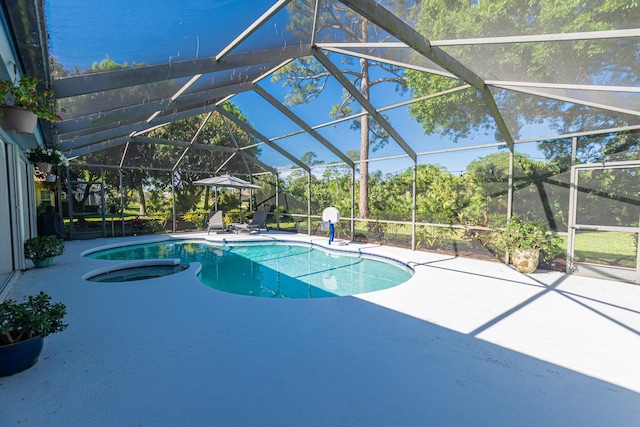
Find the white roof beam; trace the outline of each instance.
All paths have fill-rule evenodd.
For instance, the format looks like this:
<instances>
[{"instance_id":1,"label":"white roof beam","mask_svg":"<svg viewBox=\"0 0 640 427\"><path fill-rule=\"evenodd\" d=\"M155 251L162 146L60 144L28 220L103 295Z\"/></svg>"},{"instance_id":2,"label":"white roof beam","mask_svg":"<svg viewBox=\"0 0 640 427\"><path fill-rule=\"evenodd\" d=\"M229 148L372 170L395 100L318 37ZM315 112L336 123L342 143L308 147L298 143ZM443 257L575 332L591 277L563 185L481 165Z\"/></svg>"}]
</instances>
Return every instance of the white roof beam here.
<instances>
[{"instance_id":1,"label":"white roof beam","mask_svg":"<svg viewBox=\"0 0 640 427\"><path fill-rule=\"evenodd\" d=\"M256 20L227 46L215 57L216 61L220 61L231 51L239 45L262 26L263 24L274 16L291 1L289 0L279 0L260 17Z\"/></svg>"},{"instance_id":2,"label":"white roof beam","mask_svg":"<svg viewBox=\"0 0 640 427\"><path fill-rule=\"evenodd\" d=\"M431 41L431 46L449 46L472 45L503 44L524 43L538 43L564 41L576 41L606 39L616 39L634 37L640 37L640 28L632 29L601 31L564 33L533 35L510 36L446 40Z\"/></svg>"},{"instance_id":3,"label":"white roof beam","mask_svg":"<svg viewBox=\"0 0 640 427\"><path fill-rule=\"evenodd\" d=\"M273 63L279 63L287 59L311 55L312 45L297 45L273 49L230 55L220 62L213 57L151 66L130 68L98 73L74 76L54 80L52 87L57 99L155 82L183 78L190 78L197 74L202 74Z\"/></svg>"},{"instance_id":4,"label":"white roof beam","mask_svg":"<svg viewBox=\"0 0 640 427\"><path fill-rule=\"evenodd\" d=\"M528 89L494 85L497 87L518 92L525 93L550 99L582 105L614 112L631 115L640 116L640 111L633 110L592 102L571 97L555 95L543 91L539 91Z\"/></svg>"},{"instance_id":5,"label":"white roof beam","mask_svg":"<svg viewBox=\"0 0 640 427\"><path fill-rule=\"evenodd\" d=\"M245 122L239 119L235 116L222 108L223 107L215 106L216 110L222 115L232 121L246 132L252 135L262 141L267 145L309 173L311 168L293 156L285 150L272 142L266 137Z\"/></svg>"},{"instance_id":6,"label":"white roof beam","mask_svg":"<svg viewBox=\"0 0 640 427\"><path fill-rule=\"evenodd\" d=\"M195 133L190 141L188 146L186 146L181 154L174 164L171 170L175 171L182 160L188 152L190 147L194 144L197 138L200 134L211 117L212 113L213 112L209 112L207 116L198 127L197 131Z\"/></svg>"},{"instance_id":7,"label":"white roof beam","mask_svg":"<svg viewBox=\"0 0 640 427\"><path fill-rule=\"evenodd\" d=\"M276 173L276 169L263 163L251 154L245 151L241 148L235 148L231 147L197 143L192 144L186 141L171 140L160 138L154 138L139 136L130 138L131 142L138 143L144 143L175 146L182 147L189 147L200 150L222 152L238 154L244 157L251 162L256 163L264 169L268 170L271 172Z\"/></svg>"},{"instance_id":8,"label":"white roof beam","mask_svg":"<svg viewBox=\"0 0 640 427\"><path fill-rule=\"evenodd\" d=\"M456 92L461 90L465 90L471 88L471 86L467 84L462 85L454 88L423 96L384 107L378 108L378 112L382 112L422 101ZM344 122L353 120L368 114L368 112L359 112L327 122L312 126L314 130ZM304 130L298 130L287 134L270 138L273 141L304 133Z\"/></svg>"},{"instance_id":9,"label":"white roof beam","mask_svg":"<svg viewBox=\"0 0 640 427\"><path fill-rule=\"evenodd\" d=\"M169 111L182 108L187 105L193 105L199 103L204 104L214 99L219 99L242 92L252 90L252 84L248 82L204 91L196 92L185 95L173 102L168 98L128 107L118 108L112 110L99 112L84 116L68 118L56 124L56 128L60 136L64 139L64 135L77 132L95 127L103 127L107 125L116 125L128 121L148 121L148 117L153 113L158 113L156 117L164 111Z\"/></svg>"},{"instance_id":10,"label":"white roof beam","mask_svg":"<svg viewBox=\"0 0 640 427\"><path fill-rule=\"evenodd\" d=\"M514 150L513 139L492 95L482 79L462 64L437 47L433 47L427 39L373 0L340 0L364 17L375 23L390 34L397 38L425 57L479 90L486 102L498 128L505 138L510 150Z\"/></svg>"},{"instance_id":11,"label":"white roof beam","mask_svg":"<svg viewBox=\"0 0 640 427\"><path fill-rule=\"evenodd\" d=\"M502 87L500 86L519 87L540 88L559 89L585 91L619 92L640 93L640 87L622 86L615 86L576 84L549 83L535 82L522 82L512 81L492 80L488 80L484 83L491 86Z\"/></svg>"},{"instance_id":12,"label":"white roof beam","mask_svg":"<svg viewBox=\"0 0 640 427\"><path fill-rule=\"evenodd\" d=\"M254 163L273 174L277 174L278 173L276 169L275 168L264 163L252 155L243 150L242 150L238 152L238 153L245 158Z\"/></svg>"},{"instance_id":13,"label":"white roof beam","mask_svg":"<svg viewBox=\"0 0 640 427\"><path fill-rule=\"evenodd\" d=\"M193 148L211 151L216 151L232 153L239 151L238 149L230 147L213 145L196 143L192 143L185 141L175 140L171 140L160 138L154 138L139 136L135 136L130 139L132 142L174 146L179 147L193 147Z\"/></svg>"},{"instance_id":14,"label":"white roof beam","mask_svg":"<svg viewBox=\"0 0 640 427\"><path fill-rule=\"evenodd\" d=\"M395 61L380 57L346 49L321 47L325 50L349 56L353 56L391 65L402 67L407 69L411 69L427 73L434 74L457 79L457 76L445 71L423 67L399 61Z\"/></svg>"},{"instance_id":15,"label":"white roof beam","mask_svg":"<svg viewBox=\"0 0 640 427\"><path fill-rule=\"evenodd\" d=\"M614 39L640 37L640 28L632 29L600 31L563 33L532 35L489 37L463 39L441 40L430 40L430 46L455 46L478 45L506 44L525 43L534 43L564 41L574 41L608 39ZM401 42L366 42L360 43L356 42L342 43L336 42L334 43L317 43L317 46L323 48L409 48L408 44Z\"/></svg>"},{"instance_id":16,"label":"white roof beam","mask_svg":"<svg viewBox=\"0 0 640 427\"><path fill-rule=\"evenodd\" d=\"M127 124L122 122L126 118L131 118L126 114L131 111L136 112L141 109L146 112L144 105L130 107L105 113L99 113L81 118L77 122L72 122L72 126L67 125L68 132L59 134L59 144L66 146L69 140L74 140L76 144L86 145L84 138L90 140L91 136L97 134L113 136L107 132L115 132L121 135L137 133L138 134L144 133L153 128L164 125L173 121L190 117L195 115L207 113L213 110L212 102L207 103L202 100L211 100L212 96L216 98L217 103L221 102L229 95L253 89L250 82L187 95L175 102L164 106L163 110L164 114L155 114L152 120L145 119L146 115L135 114L131 113L133 122ZM104 123L111 123L114 127L105 129ZM94 130L87 126L95 121ZM200 102L190 105L186 103L195 100ZM117 129L124 127L123 131ZM107 120L110 116L111 121Z\"/></svg>"},{"instance_id":17,"label":"white roof beam","mask_svg":"<svg viewBox=\"0 0 640 427\"><path fill-rule=\"evenodd\" d=\"M121 126L117 128L109 129L96 132L91 134L73 138L67 140L61 141L57 144L57 148L61 151L66 151L91 145L95 145L103 142L107 140L122 138L129 138L133 132L140 127L139 122L125 126Z\"/></svg>"},{"instance_id":18,"label":"white roof beam","mask_svg":"<svg viewBox=\"0 0 640 427\"><path fill-rule=\"evenodd\" d=\"M323 145L344 162L352 169L354 166L353 161L342 152L303 120L266 91L258 85L254 85L254 91L277 109L284 115L299 126L307 133Z\"/></svg>"},{"instance_id":19,"label":"white roof beam","mask_svg":"<svg viewBox=\"0 0 640 427\"><path fill-rule=\"evenodd\" d=\"M323 65L354 98L362 107L366 109L373 119L377 121L379 125L383 127L386 132L394 139L413 160L417 158L414 150L409 145L389 123L348 79L342 73L331 61L328 57L318 50L313 54Z\"/></svg>"},{"instance_id":20,"label":"white roof beam","mask_svg":"<svg viewBox=\"0 0 640 427\"><path fill-rule=\"evenodd\" d=\"M324 1L325 0L315 0L314 13L312 29L311 36L311 45L315 44L316 39L316 35L318 28L318 21L320 6Z\"/></svg>"},{"instance_id":21,"label":"white roof beam","mask_svg":"<svg viewBox=\"0 0 640 427\"><path fill-rule=\"evenodd\" d=\"M68 159L85 155L95 152L100 151L111 148L117 146L126 144L130 139L127 135L126 137L115 138L110 140L106 140L95 144L79 148L72 147L65 149L59 146L56 148L61 151Z\"/></svg>"},{"instance_id":22,"label":"white roof beam","mask_svg":"<svg viewBox=\"0 0 640 427\"><path fill-rule=\"evenodd\" d=\"M221 116L222 121L227 132L233 143L237 149L241 148L228 122L229 120L223 116ZM250 166L246 158L242 157L241 158L243 162L244 162L245 166L250 174L252 174L252 171Z\"/></svg>"},{"instance_id":23,"label":"white roof beam","mask_svg":"<svg viewBox=\"0 0 640 427\"><path fill-rule=\"evenodd\" d=\"M132 136L140 135L154 128L179 120L185 119L195 115L207 113L215 109L215 104L199 106L193 108L188 108L182 111L177 111L172 113L159 116L149 122L145 120L99 131L83 135L60 141L58 146L61 151L72 149L101 142L106 139L111 139L127 135Z\"/></svg>"}]
</instances>

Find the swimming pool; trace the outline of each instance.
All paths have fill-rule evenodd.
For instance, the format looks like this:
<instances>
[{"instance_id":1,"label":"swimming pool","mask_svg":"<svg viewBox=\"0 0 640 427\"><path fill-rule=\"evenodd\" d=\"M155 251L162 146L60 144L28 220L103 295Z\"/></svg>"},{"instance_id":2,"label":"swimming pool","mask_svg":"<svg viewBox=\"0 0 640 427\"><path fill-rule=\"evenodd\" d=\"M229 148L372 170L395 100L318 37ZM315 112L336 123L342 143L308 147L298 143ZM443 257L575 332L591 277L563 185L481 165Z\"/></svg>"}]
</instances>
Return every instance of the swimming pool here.
<instances>
[{"instance_id":1,"label":"swimming pool","mask_svg":"<svg viewBox=\"0 0 640 427\"><path fill-rule=\"evenodd\" d=\"M351 252L330 250L308 244L279 241L266 243L262 242L217 244L205 241L181 240L159 242L126 246L96 251L84 255L91 258L110 260L128 260L178 258L182 263L199 262L203 266L197 278L206 285L219 290L236 294L275 298L317 298L352 295L386 289L407 281L414 271L400 262Z\"/></svg>"}]
</instances>

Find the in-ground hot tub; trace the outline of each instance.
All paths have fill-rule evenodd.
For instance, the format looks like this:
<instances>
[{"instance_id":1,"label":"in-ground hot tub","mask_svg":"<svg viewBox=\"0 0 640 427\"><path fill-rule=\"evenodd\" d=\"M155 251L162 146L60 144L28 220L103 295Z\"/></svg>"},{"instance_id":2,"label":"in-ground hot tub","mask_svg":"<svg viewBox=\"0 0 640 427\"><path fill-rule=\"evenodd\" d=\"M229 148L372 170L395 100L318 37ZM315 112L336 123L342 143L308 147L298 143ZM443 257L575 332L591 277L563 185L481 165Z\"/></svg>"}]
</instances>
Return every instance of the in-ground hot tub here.
<instances>
[{"instance_id":1,"label":"in-ground hot tub","mask_svg":"<svg viewBox=\"0 0 640 427\"><path fill-rule=\"evenodd\" d=\"M96 282L125 282L151 279L165 276L181 272L189 268L189 265L181 264L179 259L160 259L158 260L148 260L117 265L93 271L83 276L83 279Z\"/></svg>"}]
</instances>

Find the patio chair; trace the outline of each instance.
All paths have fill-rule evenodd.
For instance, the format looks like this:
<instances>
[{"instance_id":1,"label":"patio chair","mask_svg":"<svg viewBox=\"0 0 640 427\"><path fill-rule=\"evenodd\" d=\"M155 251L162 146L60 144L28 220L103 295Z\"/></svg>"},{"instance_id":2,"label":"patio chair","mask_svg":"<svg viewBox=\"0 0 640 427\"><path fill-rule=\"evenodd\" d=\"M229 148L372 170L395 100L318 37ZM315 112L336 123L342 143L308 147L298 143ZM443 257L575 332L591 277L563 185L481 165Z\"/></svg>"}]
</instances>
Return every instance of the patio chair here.
<instances>
[{"instance_id":1,"label":"patio chair","mask_svg":"<svg viewBox=\"0 0 640 427\"><path fill-rule=\"evenodd\" d=\"M208 229L207 234L209 234L212 230L217 232L220 231L226 231L223 220L223 213L222 209L217 211L212 211L210 214L208 224Z\"/></svg>"},{"instance_id":2,"label":"patio chair","mask_svg":"<svg viewBox=\"0 0 640 427\"><path fill-rule=\"evenodd\" d=\"M256 231L258 232L263 229L268 231L266 224L267 215L267 211L259 210L255 212L251 222L244 224L234 224L234 226L236 233L242 231L252 232Z\"/></svg>"}]
</instances>

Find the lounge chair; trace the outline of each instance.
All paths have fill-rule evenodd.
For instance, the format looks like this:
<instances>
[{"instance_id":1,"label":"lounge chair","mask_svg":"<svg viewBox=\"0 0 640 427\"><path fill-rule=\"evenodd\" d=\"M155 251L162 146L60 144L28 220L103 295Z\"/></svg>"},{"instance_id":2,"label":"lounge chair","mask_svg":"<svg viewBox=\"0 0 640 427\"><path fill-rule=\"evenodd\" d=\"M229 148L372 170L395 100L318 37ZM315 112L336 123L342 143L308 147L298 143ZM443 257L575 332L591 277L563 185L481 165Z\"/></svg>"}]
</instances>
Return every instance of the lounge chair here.
<instances>
[{"instance_id":1,"label":"lounge chair","mask_svg":"<svg viewBox=\"0 0 640 427\"><path fill-rule=\"evenodd\" d=\"M207 234L209 234L212 230L217 232L220 231L226 231L223 220L223 213L222 209L217 211L212 211L210 214L208 224L208 230Z\"/></svg>"},{"instance_id":2,"label":"lounge chair","mask_svg":"<svg viewBox=\"0 0 640 427\"><path fill-rule=\"evenodd\" d=\"M267 215L267 211L260 210L255 212L251 222L244 224L234 224L234 226L236 233L242 231L254 232L255 231L259 232L262 229L268 231L266 224Z\"/></svg>"}]
</instances>

